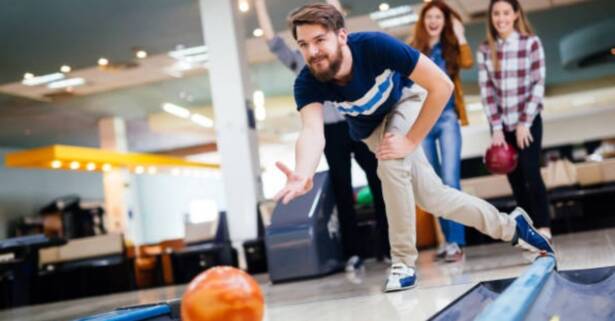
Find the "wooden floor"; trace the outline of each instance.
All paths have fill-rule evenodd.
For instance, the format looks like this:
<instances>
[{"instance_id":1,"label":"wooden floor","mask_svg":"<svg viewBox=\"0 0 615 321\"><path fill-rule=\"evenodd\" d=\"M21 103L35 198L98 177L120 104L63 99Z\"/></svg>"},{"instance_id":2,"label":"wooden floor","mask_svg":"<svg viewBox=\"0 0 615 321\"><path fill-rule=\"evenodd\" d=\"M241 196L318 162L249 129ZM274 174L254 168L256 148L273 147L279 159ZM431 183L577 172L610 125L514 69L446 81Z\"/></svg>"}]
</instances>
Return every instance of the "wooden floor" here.
<instances>
[{"instance_id":1,"label":"wooden floor","mask_svg":"<svg viewBox=\"0 0 615 321\"><path fill-rule=\"evenodd\" d=\"M367 261L364 271L352 274L341 273L318 279L274 285L270 284L265 274L257 277L266 296L267 307L265 321L326 321L425 320L480 281L518 276L527 266L531 260L526 253L503 242L482 246L467 247L465 261L451 264L433 262L433 251L421 251L418 264L418 287L408 291L385 294L382 290L388 266L374 261ZM120 306L160 301L180 297L186 286L174 286L143 291L139 291L0 311L0 320L49 321L70 320L110 310ZM560 270L591 268L615 265L615 229L610 229L556 236L554 241Z\"/></svg>"}]
</instances>

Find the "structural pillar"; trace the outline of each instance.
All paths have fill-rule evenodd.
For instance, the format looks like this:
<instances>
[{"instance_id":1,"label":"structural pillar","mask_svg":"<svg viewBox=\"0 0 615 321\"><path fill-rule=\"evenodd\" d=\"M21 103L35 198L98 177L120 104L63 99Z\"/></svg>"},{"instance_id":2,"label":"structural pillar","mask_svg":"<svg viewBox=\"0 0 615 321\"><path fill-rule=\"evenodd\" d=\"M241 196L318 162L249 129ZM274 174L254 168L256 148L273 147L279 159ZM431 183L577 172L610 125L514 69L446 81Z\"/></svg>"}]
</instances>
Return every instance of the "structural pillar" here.
<instances>
[{"instance_id":1,"label":"structural pillar","mask_svg":"<svg viewBox=\"0 0 615 321\"><path fill-rule=\"evenodd\" d=\"M257 222L256 209L258 201L262 199L262 183L260 177L260 167L254 114L252 102L247 60L245 54L245 35L241 18L235 1L227 0L200 0L200 10L205 40L208 49L209 61L209 68L218 146L221 157L221 166L224 180L228 222L232 241L239 254L240 267L246 267L242 244L244 240L256 238L257 234Z\"/></svg>"},{"instance_id":2,"label":"structural pillar","mask_svg":"<svg viewBox=\"0 0 615 321\"><path fill-rule=\"evenodd\" d=\"M123 233L125 239L129 242L135 245L141 244L143 223L140 215L138 197L136 190L136 178L130 173L129 169L111 167L111 170L103 171L103 183L104 199L106 215L105 216L107 229L111 232ZM99 119L99 130L100 148L105 149L123 152L127 152L128 150L125 121L120 118L114 117Z\"/></svg>"}]
</instances>

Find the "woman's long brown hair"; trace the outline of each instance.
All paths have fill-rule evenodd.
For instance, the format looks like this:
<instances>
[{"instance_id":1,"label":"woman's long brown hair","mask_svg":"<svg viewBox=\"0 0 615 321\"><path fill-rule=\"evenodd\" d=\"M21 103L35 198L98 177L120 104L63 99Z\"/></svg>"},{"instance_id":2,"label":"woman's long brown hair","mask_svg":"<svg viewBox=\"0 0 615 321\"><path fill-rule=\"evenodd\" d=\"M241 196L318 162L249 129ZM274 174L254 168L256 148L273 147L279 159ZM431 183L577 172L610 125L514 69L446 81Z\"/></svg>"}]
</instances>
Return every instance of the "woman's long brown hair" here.
<instances>
[{"instance_id":1,"label":"woman's long brown hair","mask_svg":"<svg viewBox=\"0 0 615 321\"><path fill-rule=\"evenodd\" d=\"M424 54L428 55L431 50L429 43L430 38L425 26L425 18L427 11L434 7L439 9L444 14L444 25L440 37L440 41L442 48L442 54L445 61L448 75L453 77L459 70L458 57L459 59L459 42L453 30L452 18L456 18L461 22L462 20L460 15L441 0L435 0L426 4L422 9L418 20L414 27L414 33L410 41L412 46Z\"/></svg>"},{"instance_id":2,"label":"woman's long brown hair","mask_svg":"<svg viewBox=\"0 0 615 321\"><path fill-rule=\"evenodd\" d=\"M498 37L498 33L494 25L491 17L494 5L498 2L505 2L511 5L515 13L517 13L519 17L514 24L514 29L522 35L534 35L533 30L519 2L516 0L491 0L489 6L487 21L487 29L486 33L487 41L491 54L491 59L494 63L495 70L500 70L500 62L497 58L496 40Z\"/></svg>"}]
</instances>

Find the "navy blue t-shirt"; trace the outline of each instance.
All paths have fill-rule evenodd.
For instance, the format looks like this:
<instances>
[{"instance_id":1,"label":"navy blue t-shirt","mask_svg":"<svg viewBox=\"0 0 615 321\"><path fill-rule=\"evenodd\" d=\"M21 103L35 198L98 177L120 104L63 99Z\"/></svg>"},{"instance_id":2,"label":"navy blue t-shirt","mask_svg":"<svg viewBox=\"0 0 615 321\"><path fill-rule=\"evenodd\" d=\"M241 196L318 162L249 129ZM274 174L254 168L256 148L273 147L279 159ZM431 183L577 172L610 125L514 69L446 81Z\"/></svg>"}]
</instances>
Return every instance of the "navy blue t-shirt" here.
<instances>
[{"instance_id":1,"label":"navy blue t-shirt","mask_svg":"<svg viewBox=\"0 0 615 321\"><path fill-rule=\"evenodd\" d=\"M294 89L295 100L299 110L308 104L327 101L333 102L338 111L345 115L348 123L351 137L357 141L368 137L401 98L403 88L412 86L413 82L408 77L414 69L421 53L395 38L384 33L376 32L359 32L349 34L347 42L352 54L352 79L346 84L342 86L338 85L333 82L319 82L305 66L295 80Z\"/></svg>"}]
</instances>

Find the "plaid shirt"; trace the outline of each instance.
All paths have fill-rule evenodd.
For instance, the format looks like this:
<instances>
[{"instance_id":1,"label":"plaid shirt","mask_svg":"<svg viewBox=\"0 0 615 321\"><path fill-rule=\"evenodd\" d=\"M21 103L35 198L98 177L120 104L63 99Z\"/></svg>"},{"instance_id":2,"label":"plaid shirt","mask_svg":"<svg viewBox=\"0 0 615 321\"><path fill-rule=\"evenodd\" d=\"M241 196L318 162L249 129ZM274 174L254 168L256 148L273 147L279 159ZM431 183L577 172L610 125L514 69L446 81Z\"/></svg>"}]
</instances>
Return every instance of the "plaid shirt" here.
<instances>
[{"instance_id":1,"label":"plaid shirt","mask_svg":"<svg viewBox=\"0 0 615 321\"><path fill-rule=\"evenodd\" d=\"M497 56L500 62L500 71L495 71L489 46L485 42L480 46L477 56L477 60L479 68L479 83L483 107L493 130L499 130L503 128L508 131L514 131L516 126L521 123L529 129L535 116L543 109L543 105L545 73L544 52L538 36L528 36L513 32L506 40L498 39L496 44Z\"/></svg>"}]
</instances>

